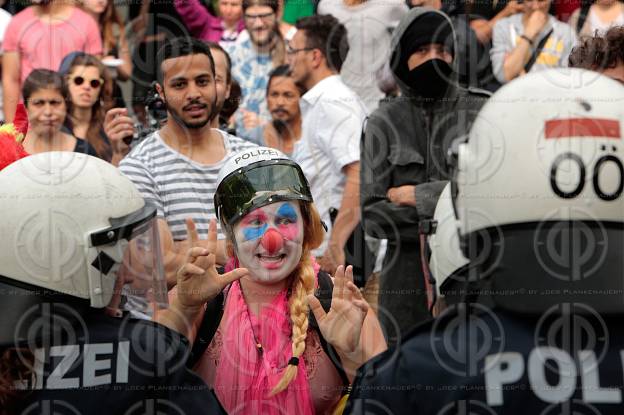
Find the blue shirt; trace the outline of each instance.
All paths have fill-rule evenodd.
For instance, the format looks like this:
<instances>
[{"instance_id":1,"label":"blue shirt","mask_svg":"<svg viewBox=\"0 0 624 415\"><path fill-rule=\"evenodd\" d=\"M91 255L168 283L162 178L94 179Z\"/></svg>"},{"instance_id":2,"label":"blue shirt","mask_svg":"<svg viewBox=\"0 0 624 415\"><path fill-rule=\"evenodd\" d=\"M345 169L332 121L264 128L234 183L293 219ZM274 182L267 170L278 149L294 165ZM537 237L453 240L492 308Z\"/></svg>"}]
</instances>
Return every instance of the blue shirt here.
<instances>
[{"instance_id":1,"label":"blue shirt","mask_svg":"<svg viewBox=\"0 0 624 415\"><path fill-rule=\"evenodd\" d=\"M237 135L244 138L249 137L249 132L243 128L243 115L241 109L253 112L260 115L263 120L270 121L270 115L266 101L266 90L268 82L268 76L273 67L272 59L270 54L260 54L254 46L247 32L243 31L235 42L232 42L225 47L232 61L232 76L240 84L242 95L240 106L236 114L236 127Z\"/></svg>"}]
</instances>

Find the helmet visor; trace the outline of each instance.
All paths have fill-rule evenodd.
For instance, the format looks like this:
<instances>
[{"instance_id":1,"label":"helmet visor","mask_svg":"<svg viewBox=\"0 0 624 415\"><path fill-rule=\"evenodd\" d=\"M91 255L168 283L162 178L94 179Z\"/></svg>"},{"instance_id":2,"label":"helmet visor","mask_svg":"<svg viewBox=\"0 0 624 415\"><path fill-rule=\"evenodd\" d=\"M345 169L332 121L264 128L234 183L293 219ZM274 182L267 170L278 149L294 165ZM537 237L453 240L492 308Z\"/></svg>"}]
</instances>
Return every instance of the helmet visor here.
<instances>
[{"instance_id":1,"label":"helmet visor","mask_svg":"<svg viewBox=\"0 0 624 415\"><path fill-rule=\"evenodd\" d=\"M312 196L310 192L309 185L299 165L289 160L282 159L278 160L271 160L255 163L245 168L238 169L223 179L218 188L215 195L215 208L218 218L227 224L232 225L252 210L275 202L287 200L300 200L312 202Z\"/></svg>"},{"instance_id":2,"label":"helmet visor","mask_svg":"<svg viewBox=\"0 0 624 415\"><path fill-rule=\"evenodd\" d=\"M167 286L164 270L155 210L151 207L142 215L134 215L137 220L132 223L126 223L122 231L117 233L122 237L113 243L95 246L98 253L97 268L109 278L114 278L113 296L109 308L122 310L137 314L138 317L151 318L156 310L168 306Z\"/></svg>"}]
</instances>

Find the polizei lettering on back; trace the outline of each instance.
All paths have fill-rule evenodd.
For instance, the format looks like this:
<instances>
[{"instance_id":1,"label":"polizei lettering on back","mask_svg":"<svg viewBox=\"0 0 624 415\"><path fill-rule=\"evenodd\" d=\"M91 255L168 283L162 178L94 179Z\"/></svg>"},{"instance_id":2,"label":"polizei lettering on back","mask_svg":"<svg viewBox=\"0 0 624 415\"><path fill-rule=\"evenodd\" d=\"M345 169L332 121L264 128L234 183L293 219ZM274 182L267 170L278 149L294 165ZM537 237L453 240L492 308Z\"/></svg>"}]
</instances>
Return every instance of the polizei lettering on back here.
<instances>
[{"instance_id":1,"label":"polizei lettering on back","mask_svg":"<svg viewBox=\"0 0 624 415\"><path fill-rule=\"evenodd\" d=\"M240 161L243 161L253 157L258 157L263 155L274 156L279 156L279 153L276 151L268 149L259 149L255 150L251 150L242 154L234 160L237 165Z\"/></svg>"},{"instance_id":2,"label":"polizei lettering on back","mask_svg":"<svg viewBox=\"0 0 624 415\"><path fill-rule=\"evenodd\" d=\"M34 353L34 365L33 376L30 384L21 383L15 386L21 389L75 389L75 388L124 383L128 382L130 341L122 341L117 343L96 343L80 345L76 344L56 346L36 349ZM71 377L67 376L70 371L81 375Z\"/></svg>"},{"instance_id":3,"label":"polizei lettering on back","mask_svg":"<svg viewBox=\"0 0 624 415\"><path fill-rule=\"evenodd\" d=\"M582 400L587 403L618 404L622 403L622 395L621 390L615 387L609 388L600 385L598 360L593 350L584 350L578 351L576 359L566 351L557 348L544 346L533 349L529 355L525 365L522 353L508 352L488 355L485 360L485 377L487 404L494 407L504 405L505 401L505 391L512 389L507 386L521 381L526 370L530 388L537 398L545 402L555 404L569 401L577 390L582 391ZM549 376L547 381L547 373L556 371L558 376ZM576 385L580 378L580 389ZM624 359L624 350L620 355Z\"/></svg>"}]
</instances>

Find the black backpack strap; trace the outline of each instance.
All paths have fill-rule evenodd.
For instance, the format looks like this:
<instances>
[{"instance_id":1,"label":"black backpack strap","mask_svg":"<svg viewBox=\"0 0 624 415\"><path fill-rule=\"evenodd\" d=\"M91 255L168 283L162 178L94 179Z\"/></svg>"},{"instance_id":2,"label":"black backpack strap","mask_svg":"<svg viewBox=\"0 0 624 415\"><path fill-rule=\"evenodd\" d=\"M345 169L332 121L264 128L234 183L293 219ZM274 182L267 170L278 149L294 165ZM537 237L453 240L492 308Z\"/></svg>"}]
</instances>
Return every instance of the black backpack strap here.
<instances>
[{"instance_id":1,"label":"black backpack strap","mask_svg":"<svg viewBox=\"0 0 624 415\"><path fill-rule=\"evenodd\" d=\"M533 51L531 56L529 60L524 67L525 73L529 73L529 72L536 61L539 55L542 51L546 43L552 34L553 33L553 29L551 29L538 44L536 48Z\"/></svg>"},{"instance_id":2,"label":"black backpack strap","mask_svg":"<svg viewBox=\"0 0 624 415\"><path fill-rule=\"evenodd\" d=\"M589 12L592 2L590 1L585 0L580 3L582 3L579 11L579 15L575 29L576 30L576 34L579 35L588 17Z\"/></svg>"},{"instance_id":3,"label":"black backpack strap","mask_svg":"<svg viewBox=\"0 0 624 415\"><path fill-rule=\"evenodd\" d=\"M188 368L193 368L198 362L212 340L218 328L222 318L224 309L225 297L223 290L211 301L207 303L205 312L190 353L186 363Z\"/></svg>"},{"instance_id":4,"label":"black backpack strap","mask_svg":"<svg viewBox=\"0 0 624 415\"><path fill-rule=\"evenodd\" d=\"M334 348L324 338L321 333L317 322L312 312L310 310L309 317L309 326L317 331L323 350L330 359L337 371L341 379L346 390L350 383L345 371L341 364L339 356ZM318 282L318 288L315 295L319 300L325 312L329 312L331 305L333 286L333 282L329 274L323 271L319 271L317 276Z\"/></svg>"}]
</instances>

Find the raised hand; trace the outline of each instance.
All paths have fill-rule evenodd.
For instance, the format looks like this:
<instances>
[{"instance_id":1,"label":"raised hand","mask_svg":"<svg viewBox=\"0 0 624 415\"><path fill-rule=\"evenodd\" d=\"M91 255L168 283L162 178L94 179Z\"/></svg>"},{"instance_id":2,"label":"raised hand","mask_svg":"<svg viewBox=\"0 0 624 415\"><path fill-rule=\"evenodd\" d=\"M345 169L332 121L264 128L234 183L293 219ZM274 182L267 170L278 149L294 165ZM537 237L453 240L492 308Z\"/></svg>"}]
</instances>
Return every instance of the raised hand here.
<instances>
[{"instance_id":1,"label":"raised hand","mask_svg":"<svg viewBox=\"0 0 624 415\"><path fill-rule=\"evenodd\" d=\"M548 14L540 10L536 10L531 13L525 25L525 35L535 41L541 30L545 27L548 22Z\"/></svg>"},{"instance_id":2,"label":"raised hand","mask_svg":"<svg viewBox=\"0 0 624 415\"><path fill-rule=\"evenodd\" d=\"M246 268L239 268L222 275L218 274L216 267L217 230L215 218L210 221L207 241L200 241L193 219L187 219L186 224L190 245L184 265L177 271L177 290L178 300L181 306L191 309L200 307L217 296L228 284L250 273ZM199 246L205 242L206 248Z\"/></svg>"},{"instance_id":3,"label":"raised hand","mask_svg":"<svg viewBox=\"0 0 624 415\"><path fill-rule=\"evenodd\" d=\"M128 115L128 110L124 108L113 108L106 113L103 125L104 131L107 137L113 142L123 142L123 139L127 137L132 137L135 131L133 120Z\"/></svg>"},{"instance_id":4,"label":"raised hand","mask_svg":"<svg viewBox=\"0 0 624 415\"><path fill-rule=\"evenodd\" d=\"M325 251L322 255L318 260L319 266L320 264L322 270L328 273L332 272L345 263L345 255L343 247L335 243L330 240Z\"/></svg>"},{"instance_id":5,"label":"raised hand","mask_svg":"<svg viewBox=\"0 0 624 415\"><path fill-rule=\"evenodd\" d=\"M313 295L308 296L309 305L317 321L322 335L338 352L344 355L350 355L358 351L363 324L368 311L368 305L353 282L353 267L348 265L345 272L344 266L339 266L335 272L331 306L329 312L325 313L318 299Z\"/></svg>"}]
</instances>

